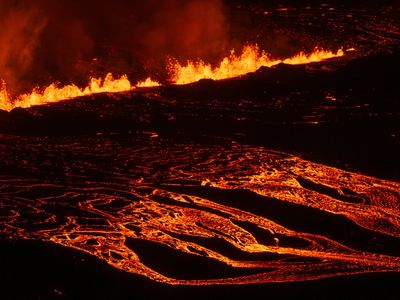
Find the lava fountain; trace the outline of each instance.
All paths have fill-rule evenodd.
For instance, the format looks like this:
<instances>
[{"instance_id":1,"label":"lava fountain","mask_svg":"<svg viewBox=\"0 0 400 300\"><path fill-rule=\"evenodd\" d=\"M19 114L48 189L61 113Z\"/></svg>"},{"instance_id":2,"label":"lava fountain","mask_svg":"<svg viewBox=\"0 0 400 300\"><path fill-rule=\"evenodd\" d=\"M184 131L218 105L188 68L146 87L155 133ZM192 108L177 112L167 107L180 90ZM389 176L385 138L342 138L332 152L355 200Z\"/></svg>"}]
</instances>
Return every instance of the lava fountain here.
<instances>
[{"instance_id":1,"label":"lava fountain","mask_svg":"<svg viewBox=\"0 0 400 300\"><path fill-rule=\"evenodd\" d=\"M47 103L57 102L63 100L100 93L113 93L129 91L135 89L135 86L131 84L126 74L118 78L114 78L112 74L108 73L104 79L100 78L90 78L89 84L85 88L80 88L74 84L67 85L60 87L57 83L53 83L43 89L39 88L35 88L32 92L18 96L14 101L7 91L5 82L3 84L0 93L0 109L9 111L17 107L25 108L35 105L39 105ZM149 78L137 84L138 87L146 87L159 85L159 83Z\"/></svg>"},{"instance_id":2,"label":"lava fountain","mask_svg":"<svg viewBox=\"0 0 400 300\"><path fill-rule=\"evenodd\" d=\"M219 80L236 77L255 71L262 67L271 67L281 63L295 65L316 62L331 58L340 57L344 55L344 51L340 49L336 52L328 51L316 48L312 53L308 54L301 52L295 56L284 59L274 59L267 52L262 50L256 45L246 45L239 55L232 49L230 55L222 59L218 66L214 68L211 64L207 63L202 60L186 62L188 63L182 66L178 61L171 61L169 68L170 73L172 77L172 81L178 84L189 84L204 79L208 79Z\"/></svg>"},{"instance_id":3,"label":"lava fountain","mask_svg":"<svg viewBox=\"0 0 400 300\"><path fill-rule=\"evenodd\" d=\"M214 68L211 64L207 63L202 60L194 61L188 61L186 65L182 65L175 59L171 59L167 67L170 76L169 81L179 85L192 83L204 79L220 80L240 76L255 71L261 67L271 67L281 63L295 65L316 62L331 58L340 57L344 55L344 51L340 49L336 52L323 50L316 48L312 53L308 54L301 52L295 56L284 59L273 59L270 54L255 45L245 45L240 55L236 54L235 50L231 50L230 55L222 59L218 66ZM160 83L150 78L140 81L136 85L132 85L127 76L123 75L119 78L114 78L112 74L108 73L104 79L100 78L90 78L89 83L86 87L81 88L74 84L66 85L60 87L57 83L53 83L44 88L35 88L32 92L18 96L14 99L8 94L5 81L0 88L0 109L10 111L15 108L20 107L25 108L35 105L39 105L99 93L115 93L133 90L136 87L149 87L160 86Z\"/></svg>"}]
</instances>

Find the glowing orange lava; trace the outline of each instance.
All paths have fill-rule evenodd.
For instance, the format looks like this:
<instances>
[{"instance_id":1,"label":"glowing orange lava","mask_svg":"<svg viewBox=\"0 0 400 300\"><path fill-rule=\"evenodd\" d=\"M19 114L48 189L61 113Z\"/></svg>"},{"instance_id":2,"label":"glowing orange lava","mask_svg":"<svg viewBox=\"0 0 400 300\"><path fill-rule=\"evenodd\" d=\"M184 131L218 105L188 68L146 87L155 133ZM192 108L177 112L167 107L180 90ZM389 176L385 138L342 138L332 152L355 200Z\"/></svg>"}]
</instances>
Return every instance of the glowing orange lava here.
<instances>
[{"instance_id":1,"label":"glowing orange lava","mask_svg":"<svg viewBox=\"0 0 400 300\"><path fill-rule=\"evenodd\" d=\"M145 79L147 80L139 81L136 85L136 87L154 87L162 85L158 82L149 77L149 78Z\"/></svg>"},{"instance_id":2,"label":"glowing orange lava","mask_svg":"<svg viewBox=\"0 0 400 300\"><path fill-rule=\"evenodd\" d=\"M196 62L190 61L184 67L176 60L168 66L168 70L171 76L170 81L179 84L189 84L204 79L209 79L218 80L240 76L254 71L264 66L271 67L280 63L291 64L303 64L321 61L325 59L343 56L344 50L339 50L335 52L316 49L310 54L306 54L302 52L290 58L284 59L272 59L268 53L261 51L257 45L248 45L243 48L242 53L238 56L233 49L230 55L224 58L218 66L214 68L210 64L200 60ZM5 81L0 85L0 109L8 111L18 107L24 108L36 105L39 105L92 94L108 92L113 93L133 90L136 87L149 87L160 86L160 83L150 78L139 82L136 85L132 85L127 76L123 75L119 78L114 78L112 74L108 73L104 79L100 78L91 78L87 87L81 88L74 84L66 85L60 87L57 83L53 83L44 88L35 88L31 93L25 94L15 97L11 97L7 90Z\"/></svg>"},{"instance_id":3,"label":"glowing orange lava","mask_svg":"<svg viewBox=\"0 0 400 300\"><path fill-rule=\"evenodd\" d=\"M7 162L17 170L21 163L19 157L28 157L24 177L6 173L1 179L0 208L0 238L46 241L88 253L118 269L146 277L154 281L175 285L217 285L304 281L337 276L375 272L400 272L400 183L349 172L264 148L237 144L205 146L140 138L127 145L107 138L101 142L96 138L73 139L57 144L17 136L0 139L0 162ZM66 157L71 157L70 168L55 176L53 180L41 179L50 166L53 173ZM103 161L90 159L110 153L117 155L109 168L104 168ZM214 265L217 261L219 273L198 266ZM164 265L172 257L177 263ZM93 172L99 175L94 179Z\"/></svg>"},{"instance_id":4,"label":"glowing orange lava","mask_svg":"<svg viewBox=\"0 0 400 300\"><path fill-rule=\"evenodd\" d=\"M133 86L126 75L123 75L119 78L114 78L112 74L108 73L104 79L100 78L90 78L89 84L85 88L80 88L74 84L67 85L59 87L57 83L53 83L43 89L39 88L35 88L31 93L21 95L14 99L9 95L4 81L0 87L0 109L9 111L17 107L25 108L35 105L39 105L88 95L99 93L112 93L128 91L135 89L135 87L151 87L158 86L161 84L149 78L139 82Z\"/></svg>"},{"instance_id":5,"label":"glowing orange lava","mask_svg":"<svg viewBox=\"0 0 400 300\"><path fill-rule=\"evenodd\" d=\"M243 48L241 55L237 55L233 49L229 56L224 58L215 69L212 65L201 60L197 61L189 61L186 65L182 66L179 62L175 61L170 64L169 69L172 77L172 81L178 84L189 84L204 79L209 79L218 80L236 77L255 71L261 67L270 67L282 63L295 65L296 64L303 64L321 61L326 59L343 56L345 52L341 49L336 52L321 50L323 49L315 49L312 53L308 54L302 52L290 58L284 59L272 59L270 55L265 51L261 51L257 45L248 45Z\"/></svg>"},{"instance_id":6,"label":"glowing orange lava","mask_svg":"<svg viewBox=\"0 0 400 300\"><path fill-rule=\"evenodd\" d=\"M15 100L10 97L4 83L0 93L0 109L8 110L9 111L17 107L21 107L23 108L47 103L56 102L63 100L97 93L112 92L119 92L132 90L134 88L131 84L126 75L123 75L119 78L114 78L112 74L108 73L104 79L100 78L91 78L88 86L84 88L80 88L74 84L67 85L60 87L55 83L52 84L43 89L35 88L31 93L18 96Z\"/></svg>"}]
</instances>

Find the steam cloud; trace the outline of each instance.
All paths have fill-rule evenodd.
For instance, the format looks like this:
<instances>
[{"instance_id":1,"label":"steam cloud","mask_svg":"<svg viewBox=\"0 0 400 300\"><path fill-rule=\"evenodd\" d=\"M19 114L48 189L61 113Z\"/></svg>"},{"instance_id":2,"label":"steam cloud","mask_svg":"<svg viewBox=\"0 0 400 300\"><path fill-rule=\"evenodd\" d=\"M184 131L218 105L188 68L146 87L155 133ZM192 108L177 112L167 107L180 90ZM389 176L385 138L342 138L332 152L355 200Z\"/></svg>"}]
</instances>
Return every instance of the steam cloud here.
<instances>
[{"instance_id":1,"label":"steam cloud","mask_svg":"<svg viewBox=\"0 0 400 300\"><path fill-rule=\"evenodd\" d=\"M103 1L95 0L79 1L60 0L56 1L48 0L1 0L0 5L0 78L4 79L13 93L18 93L31 88L38 84L45 84L55 80L85 82L88 75L102 75L106 72L110 71L116 74L125 73L137 75L149 69L153 72L162 73L166 56L173 56L179 59L202 58L211 59L224 52L227 41L227 28L222 0L167 0L131 1L125 0Z\"/></svg>"}]
</instances>

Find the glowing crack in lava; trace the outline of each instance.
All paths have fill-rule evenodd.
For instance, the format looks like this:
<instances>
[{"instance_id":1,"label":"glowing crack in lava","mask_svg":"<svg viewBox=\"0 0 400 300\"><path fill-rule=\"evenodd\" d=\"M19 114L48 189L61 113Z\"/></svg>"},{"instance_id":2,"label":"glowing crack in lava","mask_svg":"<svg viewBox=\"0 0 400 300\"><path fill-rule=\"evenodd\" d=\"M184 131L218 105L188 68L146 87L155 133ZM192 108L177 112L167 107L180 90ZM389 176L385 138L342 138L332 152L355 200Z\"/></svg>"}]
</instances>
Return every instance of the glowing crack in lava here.
<instances>
[{"instance_id":1,"label":"glowing crack in lava","mask_svg":"<svg viewBox=\"0 0 400 300\"><path fill-rule=\"evenodd\" d=\"M312 53L308 54L302 52L292 57L284 59L273 59L266 51L261 51L257 45L248 45L243 48L242 53L238 56L233 49L230 56L224 58L217 67L213 68L213 66L201 60L197 61L189 61L186 65L182 66L179 62L173 61L170 63L169 70L172 77L172 81L178 84L187 84L198 81L202 79L209 79L218 80L236 77L255 71L262 67L271 67L281 63L295 65L316 62L331 58L339 57L344 55L344 51L340 48L337 52L327 51L320 49L315 49Z\"/></svg>"},{"instance_id":2,"label":"glowing crack in lava","mask_svg":"<svg viewBox=\"0 0 400 300\"><path fill-rule=\"evenodd\" d=\"M304 160L295 156L262 148L231 143L209 146L143 138L120 142L106 138L90 138L81 142L73 138L64 140L61 144L36 139L8 137L0 143L1 167L21 168L21 175L2 175L0 201L0 236L7 238L43 240L86 252L121 270L146 277L159 282L178 285L246 284L253 283L302 281L341 275L374 272L400 272L400 184L354 173ZM18 162L26 150L31 158L22 165ZM70 159L68 167L59 170L66 158ZM110 152L117 155L108 160Z\"/></svg>"},{"instance_id":3,"label":"glowing crack in lava","mask_svg":"<svg viewBox=\"0 0 400 300\"><path fill-rule=\"evenodd\" d=\"M215 68L201 60L196 62L189 61L187 65L183 66L175 60L172 60L168 66L168 71L171 77L170 81L177 84L189 84L204 79L211 79L218 80L240 76L254 71L264 66L271 67L280 63L291 64L303 64L321 61L326 59L343 56L345 51L339 50L335 52L316 49L310 54L306 54L302 52L290 58L282 59L272 59L265 51L261 51L257 45L248 45L243 48L241 55L236 55L232 49L230 56L224 58L219 65ZM132 85L127 76L123 75L119 78L114 79L110 72L104 79L98 78L91 78L87 87L81 88L73 84L60 87L54 83L44 88L36 88L31 93L20 95L14 99L8 93L4 81L0 89L0 109L9 111L17 107L25 108L35 105L39 105L92 94L109 92L113 93L129 91L137 87L151 87L160 86L160 83L150 78Z\"/></svg>"}]
</instances>

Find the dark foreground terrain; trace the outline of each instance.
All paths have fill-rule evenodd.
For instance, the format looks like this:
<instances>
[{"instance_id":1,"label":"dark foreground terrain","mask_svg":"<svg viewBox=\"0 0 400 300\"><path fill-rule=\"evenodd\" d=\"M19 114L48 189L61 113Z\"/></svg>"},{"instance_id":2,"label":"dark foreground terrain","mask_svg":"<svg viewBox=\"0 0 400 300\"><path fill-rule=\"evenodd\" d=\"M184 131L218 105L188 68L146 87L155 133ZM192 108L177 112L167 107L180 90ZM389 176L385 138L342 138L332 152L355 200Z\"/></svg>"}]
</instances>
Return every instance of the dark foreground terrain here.
<instances>
[{"instance_id":1,"label":"dark foreground terrain","mask_svg":"<svg viewBox=\"0 0 400 300\"><path fill-rule=\"evenodd\" d=\"M7 270L7 274L2 272L2 292L5 299L171 299L210 299L249 298L256 297L280 299L338 299L398 299L398 273L369 274L353 276L348 276L312 281L289 283L273 283L249 285L194 287L183 286L177 287L157 283L139 276L121 272L91 256L65 248L36 242L19 241L21 242L1 242L1 262L2 270Z\"/></svg>"},{"instance_id":2,"label":"dark foreground terrain","mask_svg":"<svg viewBox=\"0 0 400 300\"><path fill-rule=\"evenodd\" d=\"M389 20L399 13L393 6L369 9L342 7L317 26L336 24L340 41L358 48L342 58L300 66L280 65L238 78L217 82L206 80L187 86L167 86L113 95L99 95L8 112L0 111L0 299L144 299L219 298L256 297L284 299L292 298L397 299L400 264L400 107L398 85L400 58L398 27ZM294 22L306 26L307 8L289 9L272 13L282 28ZM265 11L267 7L254 6L252 12ZM351 13L359 22L345 21ZM262 24L276 24L273 19Z\"/></svg>"}]
</instances>

